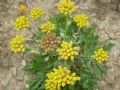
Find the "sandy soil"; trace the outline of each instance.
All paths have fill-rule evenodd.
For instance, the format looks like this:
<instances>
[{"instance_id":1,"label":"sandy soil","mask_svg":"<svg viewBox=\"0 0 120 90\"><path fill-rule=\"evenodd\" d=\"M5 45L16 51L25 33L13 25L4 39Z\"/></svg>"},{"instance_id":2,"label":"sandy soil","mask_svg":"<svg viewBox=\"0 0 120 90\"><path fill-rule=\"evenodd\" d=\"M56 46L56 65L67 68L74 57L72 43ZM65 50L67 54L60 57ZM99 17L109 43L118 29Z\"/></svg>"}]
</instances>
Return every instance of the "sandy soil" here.
<instances>
[{"instance_id":1,"label":"sandy soil","mask_svg":"<svg viewBox=\"0 0 120 90\"><path fill-rule=\"evenodd\" d=\"M20 0L0 0L0 90L25 90L25 87L27 87L27 84L25 83L28 79L27 75L24 73L24 69L23 71L25 61L30 60L32 58L30 54L14 54L10 51L9 46L10 39L16 34L18 34L23 33L26 38L30 38L31 37L31 33L29 31L25 30L20 32L16 31L14 27L13 26L13 22L16 17L17 17L18 13L18 5ZM100 90L120 90L120 13L115 11L115 5L112 3L107 3L111 1L112 0L99 0L99 2L92 2L96 0L75 0L77 4L80 8L75 13L83 12L87 14L90 17L91 21L97 23L98 27L97 29L97 33L100 37L100 40L103 41L108 40L110 36L113 39L110 41L115 43L115 45L111 51L110 56L109 62L107 64L108 70L106 74L105 75L105 80L101 81L99 87L100 85ZM56 6L55 6L58 0L28 0L29 2L28 1L29 8L35 7L39 7L43 9L46 12L46 16L42 18L42 21L46 20L48 17L57 13L56 9L55 11Z\"/></svg>"}]
</instances>

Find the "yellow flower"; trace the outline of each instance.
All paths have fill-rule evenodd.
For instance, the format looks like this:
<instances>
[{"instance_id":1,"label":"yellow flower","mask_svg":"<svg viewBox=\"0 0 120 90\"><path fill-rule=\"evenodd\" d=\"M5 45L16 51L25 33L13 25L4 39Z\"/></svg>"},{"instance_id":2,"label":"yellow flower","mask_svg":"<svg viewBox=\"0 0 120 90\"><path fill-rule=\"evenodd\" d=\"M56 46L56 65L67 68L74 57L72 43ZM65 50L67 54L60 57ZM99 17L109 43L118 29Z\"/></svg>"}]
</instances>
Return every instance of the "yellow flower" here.
<instances>
[{"instance_id":1,"label":"yellow flower","mask_svg":"<svg viewBox=\"0 0 120 90\"><path fill-rule=\"evenodd\" d=\"M24 16L22 16L18 17L15 21L14 26L15 24L16 29L20 30L26 28L30 27L29 26L29 24L28 17Z\"/></svg>"},{"instance_id":2,"label":"yellow flower","mask_svg":"<svg viewBox=\"0 0 120 90\"><path fill-rule=\"evenodd\" d=\"M72 73L70 70L65 67L58 66L57 70L56 68L54 69L53 70L53 71L47 74L47 78L48 77L45 81L45 89L48 90L59 90L62 88L60 87L65 87L67 85L74 85L77 80L78 82L81 78L78 76L76 76L76 73Z\"/></svg>"},{"instance_id":3,"label":"yellow flower","mask_svg":"<svg viewBox=\"0 0 120 90\"><path fill-rule=\"evenodd\" d=\"M40 8L35 8L31 10L30 13L30 17L34 19L37 19L41 17L44 13Z\"/></svg>"},{"instance_id":4,"label":"yellow flower","mask_svg":"<svg viewBox=\"0 0 120 90\"><path fill-rule=\"evenodd\" d=\"M10 45L11 51L16 52L14 53L19 52L24 52L25 50L24 42L25 42L24 38L21 34L20 36L17 35L11 40Z\"/></svg>"},{"instance_id":5,"label":"yellow flower","mask_svg":"<svg viewBox=\"0 0 120 90\"><path fill-rule=\"evenodd\" d=\"M82 28L83 27L88 26L89 23L88 16L86 16L86 15L82 13L83 14L75 15L73 18L74 22L76 23L78 27Z\"/></svg>"},{"instance_id":6,"label":"yellow flower","mask_svg":"<svg viewBox=\"0 0 120 90\"><path fill-rule=\"evenodd\" d=\"M94 58L97 62L101 63L107 60L108 60L108 52L106 52L102 49L104 48L101 48L96 51L94 51L94 55L91 57Z\"/></svg>"},{"instance_id":7,"label":"yellow flower","mask_svg":"<svg viewBox=\"0 0 120 90\"><path fill-rule=\"evenodd\" d=\"M72 13L77 9L77 5L76 7L73 1L72 3L70 0L62 0L58 5L58 10L62 13L66 15L70 14L68 13Z\"/></svg>"},{"instance_id":8,"label":"yellow flower","mask_svg":"<svg viewBox=\"0 0 120 90\"><path fill-rule=\"evenodd\" d=\"M72 41L69 42L63 41L61 45L61 48L58 48L57 51L61 57L62 59L67 60L69 59L74 60L75 56L78 55L78 47L72 47L73 43Z\"/></svg>"},{"instance_id":9,"label":"yellow flower","mask_svg":"<svg viewBox=\"0 0 120 90\"><path fill-rule=\"evenodd\" d=\"M40 27L41 31L45 33L51 33L51 30L52 32L55 28L55 25L48 21L49 22L43 23Z\"/></svg>"},{"instance_id":10,"label":"yellow flower","mask_svg":"<svg viewBox=\"0 0 120 90\"><path fill-rule=\"evenodd\" d=\"M19 6L19 10L22 14L23 13L25 12L27 8L26 5L22 4Z\"/></svg>"}]
</instances>

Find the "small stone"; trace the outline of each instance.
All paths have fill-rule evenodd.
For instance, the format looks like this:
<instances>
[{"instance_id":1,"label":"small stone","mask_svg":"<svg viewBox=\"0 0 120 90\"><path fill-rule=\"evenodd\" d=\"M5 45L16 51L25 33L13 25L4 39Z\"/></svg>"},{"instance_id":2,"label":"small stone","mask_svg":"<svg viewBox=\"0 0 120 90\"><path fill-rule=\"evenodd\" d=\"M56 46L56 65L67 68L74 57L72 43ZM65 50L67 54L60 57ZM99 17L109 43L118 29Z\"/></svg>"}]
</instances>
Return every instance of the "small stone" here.
<instances>
[{"instance_id":1,"label":"small stone","mask_svg":"<svg viewBox=\"0 0 120 90\"><path fill-rule=\"evenodd\" d=\"M23 67L24 66L26 65L26 61L24 59L22 62Z\"/></svg>"}]
</instances>

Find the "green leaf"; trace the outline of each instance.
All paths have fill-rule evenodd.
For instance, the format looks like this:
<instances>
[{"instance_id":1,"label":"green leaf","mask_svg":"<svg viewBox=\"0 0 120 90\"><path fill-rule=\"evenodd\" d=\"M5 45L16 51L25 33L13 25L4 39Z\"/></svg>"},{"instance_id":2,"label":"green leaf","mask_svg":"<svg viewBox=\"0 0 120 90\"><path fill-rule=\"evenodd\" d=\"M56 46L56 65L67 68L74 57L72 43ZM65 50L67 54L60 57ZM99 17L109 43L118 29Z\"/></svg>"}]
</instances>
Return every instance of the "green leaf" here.
<instances>
[{"instance_id":1,"label":"green leaf","mask_svg":"<svg viewBox=\"0 0 120 90\"><path fill-rule=\"evenodd\" d=\"M43 87L43 83L41 82L43 82L45 77L47 77L43 74L45 73L39 73L36 77L36 79L35 77L32 81L31 79L29 86L30 84L29 90L39 90L37 89Z\"/></svg>"},{"instance_id":2,"label":"green leaf","mask_svg":"<svg viewBox=\"0 0 120 90\"><path fill-rule=\"evenodd\" d=\"M83 87L85 88L89 88L89 86L88 85L90 84L88 84L89 80L85 80L83 83Z\"/></svg>"},{"instance_id":3,"label":"green leaf","mask_svg":"<svg viewBox=\"0 0 120 90\"><path fill-rule=\"evenodd\" d=\"M55 61L52 60L47 60L47 59L50 59L48 57L47 58L43 56L40 55L37 55L34 59L34 60L27 63L25 70L31 73L46 72L49 70L54 66L54 63ZM47 60L47 61L46 60ZM47 67L46 66L47 66Z\"/></svg>"},{"instance_id":4,"label":"green leaf","mask_svg":"<svg viewBox=\"0 0 120 90\"><path fill-rule=\"evenodd\" d=\"M49 56L46 56L44 60L47 61L49 60Z\"/></svg>"},{"instance_id":5,"label":"green leaf","mask_svg":"<svg viewBox=\"0 0 120 90\"><path fill-rule=\"evenodd\" d=\"M50 21L55 24L55 25L57 29L61 28L65 29L65 23L66 17L62 14L60 14L53 17L50 17L49 20Z\"/></svg>"},{"instance_id":6,"label":"green leaf","mask_svg":"<svg viewBox=\"0 0 120 90\"><path fill-rule=\"evenodd\" d=\"M108 43L103 46L104 50L108 51L112 50L111 49L115 44L112 43Z\"/></svg>"},{"instance_id":7,"label":"green leaf","mask_svg":"<svg viewBox=\"0 0 120 90\"><path fill-rule=\"evenodd\" d=\"M45 88L44 84L42 84L41 87L38 88L38 90L44 90Z\"/></svg>"},{"instance_id":8,"label":"green leaf","mask_svg":"<svg viewBox=\"0 0 120 90\"><path fill-rule=\"evenodd\" d=\"M94 66L94 70L96 79L101 80L103 79L103 73L100 68L97 68L99 67L95 64L93 64Z\"/></svg>"},{"instance_id":9,"label":"green leaf","mask_svg":"<svg viewBox=\"0 0 120 90\"><path fill-rule=\"evenodd\" d=\"M79 33L80 35L78 37L79 39L77 40L81 39L80 40L81 54L82 52L85 56L91 56L93 52L97 47L98 43L98 35L93 34L95 33L95 28L94 27L90 27L92 28L84 29L80 30ZM83 53L83 52L84 52L85 53Z\"/></svg>"},{"instance_id":10,"label":"green leaf","mask_svg":"<svg viewBox=\"0 0 120 90\"><path fill-rule=\"evenodd\" d=\"M35 31L35 37L34 38L36 42L36 43L40 43L42 39L43 36L42 31L41 33L39 28L36 33Z\"/></svg>"},{"instance_id":11,"label":"green leaf","mask_svg":"<svg viewBox=\"0 0 120 90\"><path fill-rule=\"evenodd\" d=\"M105 65L103 64L99 64L97 63L98 68L100 69L103 74L106 70L107 69Z\"/></svg>"},{"instance_id":12,"label":"green leaf","mask_svg":"<svg viewBox=\"0 0 120 90\"><path fill-rule=\"evenodd\" d=\"M28 53L37 54L41 54L40 53L38 50L33 49L28 49L30 50L26 52Z\"/></svg>"}]
</instances>

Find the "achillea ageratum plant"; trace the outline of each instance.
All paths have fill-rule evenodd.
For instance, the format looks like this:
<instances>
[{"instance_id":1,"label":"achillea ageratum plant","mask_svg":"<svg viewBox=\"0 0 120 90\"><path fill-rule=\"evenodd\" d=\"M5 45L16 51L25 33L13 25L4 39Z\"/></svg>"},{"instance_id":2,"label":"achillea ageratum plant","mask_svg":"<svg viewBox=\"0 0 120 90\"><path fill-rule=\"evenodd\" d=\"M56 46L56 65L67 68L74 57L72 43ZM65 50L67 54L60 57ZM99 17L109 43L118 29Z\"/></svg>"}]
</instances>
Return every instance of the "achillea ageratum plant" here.
<instances>
[{"instance_id":1,"label":"achillea ageratum plant","mask_svg":"<svg viewBox=\"0 0 120 90\"><path fill-rule=\"evenodd\" d=\"M16 35L12 40L11 38L10 47L11 51L15 53L25 52L36 55L32 61L28 62L25 68L25 70L35 76L29 81L28 85L30 86L25 89L32 90L90 90L97 89L97 82L104 79L103 78L104 74L106 70L106 66L105 65L106 61L108 61L109 53L110 50L114 44L113 44L109 42L110 38L106 41L103 43L99 41L99 37L96 32L96 25L91 23L87 15L82 13L71 16L70 13L75 14L73 13L77 8L78 7L74 5L76 4L70 0L61 0L58 4L58 11L61 13L52 17L51 17L44 23L39 22L38 27L34 28L30 27L30 22L33 26L35 24L29 21L31 21L30 19L34 20L38 19L45 13L39 8L35 8L31 10L30 9L30 14L28 15L19 16L15 21L15 25L16 29L20 30L25 28L29 30L28 31L33 33L33 37L24 39L24 37L22 36ZM30 45L25 45L29 39L33 45L35 44L34 48Z\"/></svg>"}]
</instances>

